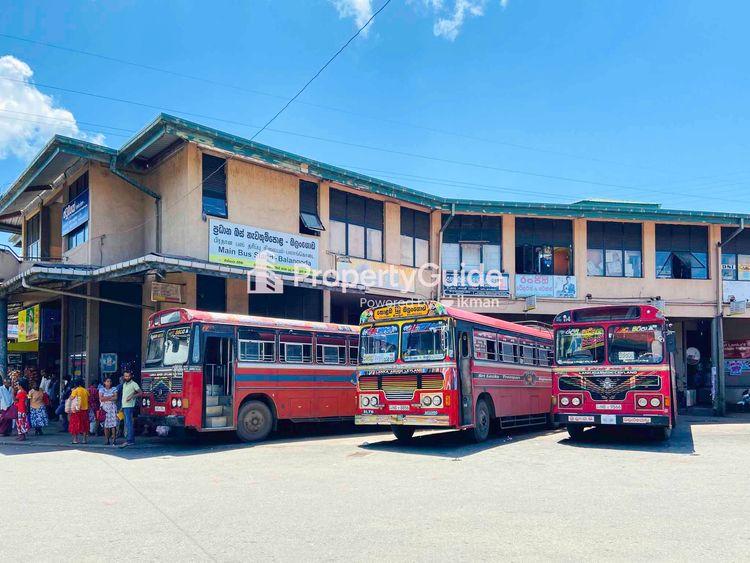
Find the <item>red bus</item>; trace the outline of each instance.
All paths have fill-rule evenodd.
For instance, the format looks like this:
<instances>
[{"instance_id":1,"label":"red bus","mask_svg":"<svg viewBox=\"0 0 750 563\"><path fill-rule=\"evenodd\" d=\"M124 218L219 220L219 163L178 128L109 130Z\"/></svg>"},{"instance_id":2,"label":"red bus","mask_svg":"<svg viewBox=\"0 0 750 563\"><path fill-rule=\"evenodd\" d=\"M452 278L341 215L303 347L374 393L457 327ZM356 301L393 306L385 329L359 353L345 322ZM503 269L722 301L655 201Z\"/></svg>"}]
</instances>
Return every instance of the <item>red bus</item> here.
<instances>
[{"instance_id":1,"label":"red bus","mask_svg":"<svg viewBox=\"0 0 750 563\"><path fill-rule=\"evenodd\" d=\"M355 382L359 332L354 326L206 312L180 308L162 311L150 316L148 329L147 352L142 374L141 416L153 424L187 428L199 431L235 431L243 441L257 441L266 438L280 420L305 421L335 421L352 418L355 410Z\"/></svg>"},{"instance_id":2,"label":"red bus","mask_svg":"<svg viewBox=\"0 0 750 563\"><path fill-rule=\"evenodd\" d=\"M360 364L358 368L356 425L389 425L399 441L409 440L418 426L467 430L470 438L479 443L488 437L492 423L497 421L502 428L551 423L551 365L552 340L550 332L455 309L434 301L422 302L407 302L365 310L361 317L360 344Z\"/></svg>"},{"instance_id":3,"label":"red bus","mask_svg":"<svg viewBox=\"0 0 750 563\"><path fill-rule=\"evenodd\" d=\"M672 353L673 346L671 332L664 316L656 307L648 305L585 308L562 312L555 317L553 324L555 336L555 365L554 369L555 421L566 426L571 438L578 439L586 427L604 425L646 427L663 439L668 439L676 422L675 387Z\"/></svg>"}]
</instances>

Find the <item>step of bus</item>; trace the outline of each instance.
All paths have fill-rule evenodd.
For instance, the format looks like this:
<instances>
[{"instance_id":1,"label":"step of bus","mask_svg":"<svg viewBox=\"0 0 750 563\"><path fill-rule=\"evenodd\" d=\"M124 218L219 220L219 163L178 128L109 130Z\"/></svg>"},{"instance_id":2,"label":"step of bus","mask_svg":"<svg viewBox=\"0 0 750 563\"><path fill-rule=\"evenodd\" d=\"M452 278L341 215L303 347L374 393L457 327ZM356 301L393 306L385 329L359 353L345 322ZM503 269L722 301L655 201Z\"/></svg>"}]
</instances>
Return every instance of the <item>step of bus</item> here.
<instances>
[{"instance_id":1,"label":"step of bus","mask_svg":"<svg viewBox=\"0 0 750 563\"><path fill-rule=\"evenodd\" d=\"M206 407L214 407L219 405L220 403L219 401L220 397L218 396L206 396L205 401Z\"/></svg>"},{"instance_id":2,"label":"step of bus","mask_svg":"<svg viewBox=\"0 0 750 563\"><path fill-rule=\"evenodd\" d=\"M206 426L209 428L219 428L226 427L228 423L228 420L226 416L206 416Z\"/></svg>"},{"instance_id":3,"label":"step of bus","mask_svg":"<svg viewBox=\"0 0 750 563\"><path fill-rule=\"evenodd\" d=\"M218 405L206 406L206 417L212 417L223 416L225 413L225 406L216 404Z\"/></svg>"},{"instance_id":4,"label":"step of bus","mask_svg":"<svg viewBox=\"0 0 750 563\"><path fill-rule=\"evenodd\" d=\"M219 396L221 395L223 390L223 386L219 385L207 385L206 388L206 395L209 396Z\"/></svg>"}]
</instances>

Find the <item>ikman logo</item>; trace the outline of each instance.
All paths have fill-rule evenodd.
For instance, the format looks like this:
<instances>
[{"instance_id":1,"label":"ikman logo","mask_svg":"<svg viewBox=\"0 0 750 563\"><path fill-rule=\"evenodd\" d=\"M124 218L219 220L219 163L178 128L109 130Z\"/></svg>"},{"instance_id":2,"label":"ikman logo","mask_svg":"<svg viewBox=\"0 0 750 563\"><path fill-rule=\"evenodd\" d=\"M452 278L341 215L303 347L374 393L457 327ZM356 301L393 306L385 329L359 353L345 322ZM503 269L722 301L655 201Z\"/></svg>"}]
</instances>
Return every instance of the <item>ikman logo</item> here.
<instances>
[{"instance_id":1,"label":"ikman logo","mask_svg":"<svg viewBox=\"0 0 750 563\"><path fill-rule=\"evenodd\" d=\"M269 266L268 257L267 253L260 253L257 258L255 267L248 272L247 277L248 283L247 288L248 294L283 294L283 279L271 270Z\"/></svg>"}]
</instances>

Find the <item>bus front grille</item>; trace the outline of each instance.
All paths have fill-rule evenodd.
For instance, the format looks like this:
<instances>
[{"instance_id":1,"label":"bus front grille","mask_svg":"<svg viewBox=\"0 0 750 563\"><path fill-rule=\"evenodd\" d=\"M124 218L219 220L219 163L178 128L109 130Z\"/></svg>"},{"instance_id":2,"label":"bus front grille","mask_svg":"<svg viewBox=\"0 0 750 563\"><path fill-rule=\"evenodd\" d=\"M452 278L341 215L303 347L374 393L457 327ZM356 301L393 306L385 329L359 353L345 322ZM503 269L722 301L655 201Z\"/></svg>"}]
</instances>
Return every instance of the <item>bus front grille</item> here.
<instances>
[{"instance_id":1,"label":"bus front grille","mask_svg":"<svg viewBox=\"0 0 750 563\"><path fill-rule=\"evenodd\" d=\"M359 389L362 391L371 391L382 390L388 400L411 400L414 396L415 391L420 390L427 390L434 391L443 389L443 374L407 374L403 375L393 374L383 374L381 375L364 375L359 378Z\"/></svg>"}]
</instances>

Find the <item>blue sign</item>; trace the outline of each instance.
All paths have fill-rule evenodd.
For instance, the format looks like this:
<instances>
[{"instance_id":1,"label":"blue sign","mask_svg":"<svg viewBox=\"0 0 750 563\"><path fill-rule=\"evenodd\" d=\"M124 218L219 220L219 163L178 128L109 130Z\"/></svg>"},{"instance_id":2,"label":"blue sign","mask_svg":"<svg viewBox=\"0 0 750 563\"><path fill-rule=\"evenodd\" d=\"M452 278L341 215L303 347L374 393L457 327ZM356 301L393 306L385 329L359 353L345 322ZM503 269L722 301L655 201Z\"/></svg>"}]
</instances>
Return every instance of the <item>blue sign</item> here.
<instances>
[{"instance_id":1,"label":"blue sign","mask_svg":"<svg viewBox=\"0 0 750 563\"><path fill-rule=\"evenodd\" d=\"M75 198L65 205L62 212L62 236L66 235L78 227L86 223L89 218L89 191L85 190Z\"/></svg>"},{"instance_id":2,"label":"blue sign","mask_svg":"<svg viewBox=\"0 0 750 563\"><path fill-rule=\"evenodd\" d=\"M113 373L117 371L118 358L117 353L100 353L100 371L103 373Z\"/></svg>"}]
</instances>

